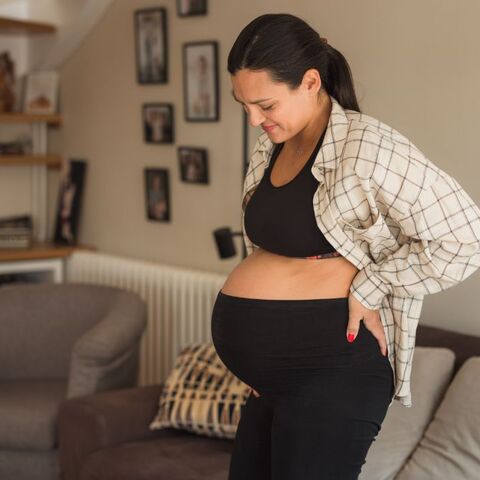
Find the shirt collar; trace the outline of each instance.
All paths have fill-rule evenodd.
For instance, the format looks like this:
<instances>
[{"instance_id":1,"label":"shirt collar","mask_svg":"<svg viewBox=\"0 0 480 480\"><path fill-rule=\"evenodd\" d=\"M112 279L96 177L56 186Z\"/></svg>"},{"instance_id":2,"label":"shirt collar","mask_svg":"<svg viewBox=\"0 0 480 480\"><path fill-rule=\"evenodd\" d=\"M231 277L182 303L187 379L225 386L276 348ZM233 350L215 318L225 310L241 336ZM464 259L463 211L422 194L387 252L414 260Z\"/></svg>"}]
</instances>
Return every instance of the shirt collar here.
<instances>
[{"instance_id":1,"label":"shirt collar","mask_svg":"<svg viewBox=\"0 0 480 480\"><path fill-rule=\"evenodd\" d=\"M344 109L340 104L333 96L329 95L332 103L332 107L323 142L321 147L318 152L313 165L318 168L335 169L339 158L340 158L347 135L349 121ZM265 153L271 153L275 144L269 138L267 132L260 134L259 141L258 150L265 158Z\"/></svg>"}]
</instances>

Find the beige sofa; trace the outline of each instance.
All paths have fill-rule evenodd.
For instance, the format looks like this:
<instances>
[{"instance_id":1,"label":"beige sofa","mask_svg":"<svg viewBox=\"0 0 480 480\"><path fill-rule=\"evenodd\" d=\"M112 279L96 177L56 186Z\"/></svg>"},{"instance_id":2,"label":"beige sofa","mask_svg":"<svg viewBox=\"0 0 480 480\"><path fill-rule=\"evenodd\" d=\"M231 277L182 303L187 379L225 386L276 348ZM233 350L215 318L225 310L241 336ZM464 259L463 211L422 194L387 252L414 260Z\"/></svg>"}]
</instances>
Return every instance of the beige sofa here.
<instances>
[{"instance_id":1,"label":"beige sofa","mask_svg":"<svg viewBox=\"0 0 480 480\"><path fill-rule=\"evenodd\" d=\"M414 407L408 409L396 402L390 407L380 432L368 453L367 461L362 470L360 480L479 480L480 474L480 356L480 337L465 335L420 325L412 374ZM233 441L210 438L175 429L149 430L148 425L155 415L162 384L80 397L62 402L59 414L60 461L63 480L226 480Z\"/></svg>"}]
</instances>

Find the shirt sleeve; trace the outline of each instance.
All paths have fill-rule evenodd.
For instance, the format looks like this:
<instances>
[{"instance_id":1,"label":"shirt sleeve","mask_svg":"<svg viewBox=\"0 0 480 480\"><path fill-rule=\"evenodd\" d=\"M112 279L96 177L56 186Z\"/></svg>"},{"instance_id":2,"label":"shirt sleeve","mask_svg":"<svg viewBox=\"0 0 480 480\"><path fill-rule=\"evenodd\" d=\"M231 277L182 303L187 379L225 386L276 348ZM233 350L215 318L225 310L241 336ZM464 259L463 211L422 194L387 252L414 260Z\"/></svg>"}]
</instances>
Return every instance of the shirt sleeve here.
<instances>
[{"instance_id":1,"label":"shirt sleeve","mask_svg":"<svg viewBox=\"0 0 480 480\"><path fill-rule=\"evenodd\" d=\"M380 308L384 296L390 294L402 296L415 296L435 293L455 285L464 280L480 267L480 209L454 178L443 172L435 182L423 190L407 212L394 219L403 233L411 240L404 244L396 251L377 263L372 262L358 272L354 278L350 287L350 293L367 308L375 310Z\"/></svg>"}]
</instances>

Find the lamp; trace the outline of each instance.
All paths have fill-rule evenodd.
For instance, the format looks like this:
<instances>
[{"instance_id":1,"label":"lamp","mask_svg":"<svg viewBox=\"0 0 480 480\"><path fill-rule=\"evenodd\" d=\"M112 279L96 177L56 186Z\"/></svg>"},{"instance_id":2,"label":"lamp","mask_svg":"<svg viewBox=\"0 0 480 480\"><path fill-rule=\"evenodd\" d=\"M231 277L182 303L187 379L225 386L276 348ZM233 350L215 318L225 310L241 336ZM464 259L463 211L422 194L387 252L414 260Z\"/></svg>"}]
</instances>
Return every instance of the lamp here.
<instances>
[{"instance_id":1,"label":"lamp","mask_svg":"<svg viewBox=\"0 0 480 480\"><path fill-rule=\"evenodd\" d=\"M222 227L214 230L213 233L220 258L229 258L235 256L237 252L235 245L233 241L233 236L242 235L242 231L236 232L232 232L231 227Z\"/></svg>"}]
</instances>

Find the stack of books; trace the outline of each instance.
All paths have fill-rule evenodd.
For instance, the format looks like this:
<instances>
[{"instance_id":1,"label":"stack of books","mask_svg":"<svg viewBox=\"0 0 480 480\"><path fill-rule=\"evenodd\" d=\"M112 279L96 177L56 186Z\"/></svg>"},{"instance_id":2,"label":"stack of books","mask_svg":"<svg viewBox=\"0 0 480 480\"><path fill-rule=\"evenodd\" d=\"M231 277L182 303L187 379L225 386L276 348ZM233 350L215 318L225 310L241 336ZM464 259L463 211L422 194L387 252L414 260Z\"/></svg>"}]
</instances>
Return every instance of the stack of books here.
<instances>
[{"instance_id":1,"label":"stack of books","mask_svg":"<svg viewBox=\"0 0 480 480\"><path fill-rule=\"evenodd\" d=\"M19 216L15 216L0 218L0 248L30 248L32 244L32 217L29 215L23 215Z\"/></svg>"}]
</instances>

